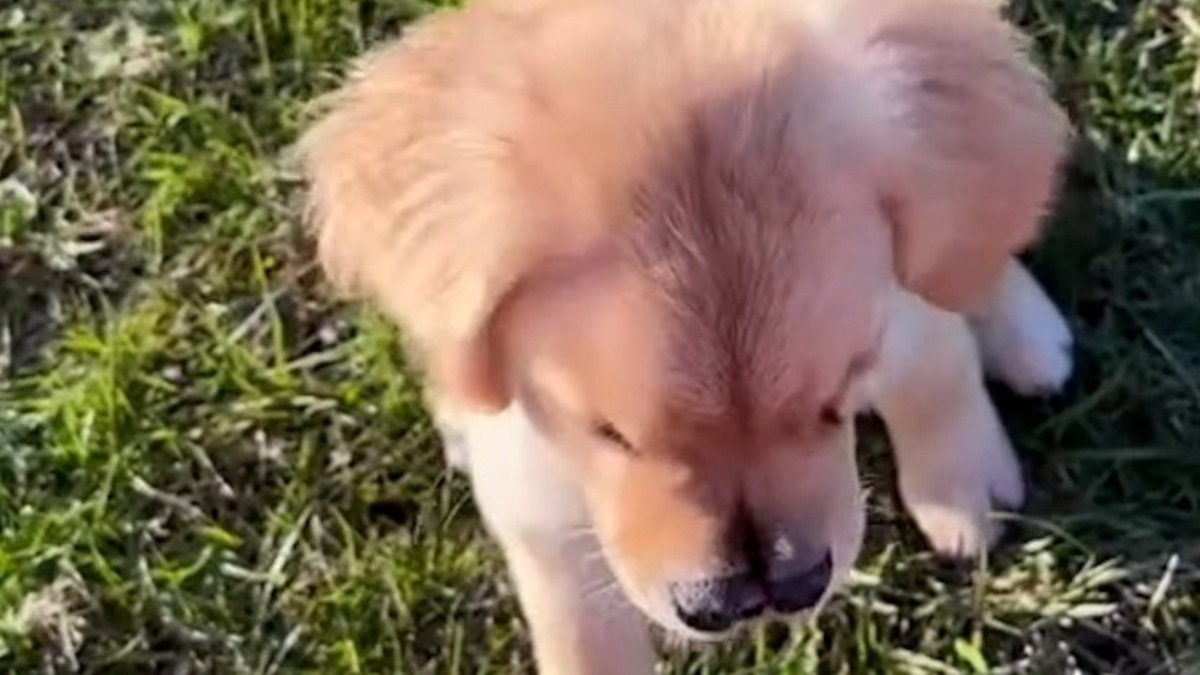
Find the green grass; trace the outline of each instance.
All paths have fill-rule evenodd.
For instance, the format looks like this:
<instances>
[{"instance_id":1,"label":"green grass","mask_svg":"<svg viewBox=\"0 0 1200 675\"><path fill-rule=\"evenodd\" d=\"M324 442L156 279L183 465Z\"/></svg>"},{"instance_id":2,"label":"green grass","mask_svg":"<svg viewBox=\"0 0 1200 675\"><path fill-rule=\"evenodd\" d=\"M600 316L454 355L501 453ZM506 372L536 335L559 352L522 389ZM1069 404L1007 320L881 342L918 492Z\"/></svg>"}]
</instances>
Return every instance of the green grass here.
<instances>
[{"instance_id":1,"label":"green grass","mask_svg":"<svg viewBox=\"0 0 1200 675\"><path fill-rule=\"evenodd\" d=\"M412 0L12 0L0 3L0 671L8 673L468 673L529 671L528 644L494 549L482 534L462 479L447 474L390 329L378 317L333 303L309 260L286 151L305 122L305 102L335 84L348 59L437 3ZM1080 369L1067 394L1048 402L1018 401L998 393L1033 482L1033 498L1012 542L975 573L944 569L930 558L895 505L877 437L867 445L874 483L872 542L854 584L812 631L789 637L770 630L738 646L671 656L668 673L858 673L1200 673L1200 5L1194 0L1025 0L1012 11L1029 30L1080 130L1081 147L1051 235L1030 258L1078 330Z\"/></svg>"}]
</instances>

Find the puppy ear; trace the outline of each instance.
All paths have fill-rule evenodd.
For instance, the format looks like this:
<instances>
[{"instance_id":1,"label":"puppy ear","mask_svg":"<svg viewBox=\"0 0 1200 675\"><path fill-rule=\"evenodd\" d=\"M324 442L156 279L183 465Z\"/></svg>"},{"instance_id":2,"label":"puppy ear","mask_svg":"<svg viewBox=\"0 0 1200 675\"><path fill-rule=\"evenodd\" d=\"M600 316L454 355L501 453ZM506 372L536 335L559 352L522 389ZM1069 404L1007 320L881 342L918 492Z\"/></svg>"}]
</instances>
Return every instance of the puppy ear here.
<instances>
[{"instance_id":1,"label":"puppy ear","mask_svg":"<svg viewBox=\"0 0 1200 675\"><path fill-rule=\"evenodd\" d=\"M881 181L881 202L894 228L895 265L902 284L935 304L960 311L982 300L995 283L1008 258L1035 240L1046 206L1057 186L1057 173L1066 148L1068 129L1065 118L1048 93L1043 78L1026 58L1019 35L1001 17L993 3L979 0L900 0L884 3L869 2L875 29L866 44L881 111L888 110L877 168Z\"/></svg>"},{"instance_id":2,"label":"puppy ear","mask_svg":"<svg viewBox=\"0 0 1200 675\"><path fill-rule=\"evenodd\" d=\"M510 396L494 326L496 311L530 260L519 232L503 223L508 207L495 157L503 153L482 122L472 124L460 118L474 114L455 105L467 102L450 98L463 87L455 67L454 41L437 32L446 28L438 23L420 28L402 44L370 56L352 82L326 99L326 115L302 138L299 149L308 182L310 218L316 230L318 260L337 289L347 294L366 298L398 324L441 397L472 408L494 411L507 406Z\"/></svg>"}]
</instances>

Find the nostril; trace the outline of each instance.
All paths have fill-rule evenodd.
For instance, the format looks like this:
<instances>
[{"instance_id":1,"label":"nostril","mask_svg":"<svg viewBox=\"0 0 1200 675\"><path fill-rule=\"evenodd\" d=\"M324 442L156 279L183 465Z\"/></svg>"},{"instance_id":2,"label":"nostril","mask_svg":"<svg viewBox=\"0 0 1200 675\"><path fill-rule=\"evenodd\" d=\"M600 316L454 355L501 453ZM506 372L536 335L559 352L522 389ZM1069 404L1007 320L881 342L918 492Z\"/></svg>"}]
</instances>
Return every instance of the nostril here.
<instances>
[{"instance_id":1,"label":"nostril","mask_svg":"<svg viewBox=\"0 0 1200 675\"><path fill-rule=\"evenodd\" d=\"M777 577L772 576L768 583L768 592L772 609L782 613L794 613L809 609L818 603L830 584L833 566L831 554L828 550L817 563L802 571Z\"/></svg>"},{"instance_id":2,"label":"nostril","mask_svg":"<svg viewBox=\"0 0 1200 675\"><path fill-rule=\"evenodd\" d=\"M761 615L767 604L766 592L754 577L747 573L738 573L729 576L695 581L672 583L669 589L670 596L680 620L691 629L707 633L718 633L727 630L737 623Z\"/></svg>"}]
</instances>

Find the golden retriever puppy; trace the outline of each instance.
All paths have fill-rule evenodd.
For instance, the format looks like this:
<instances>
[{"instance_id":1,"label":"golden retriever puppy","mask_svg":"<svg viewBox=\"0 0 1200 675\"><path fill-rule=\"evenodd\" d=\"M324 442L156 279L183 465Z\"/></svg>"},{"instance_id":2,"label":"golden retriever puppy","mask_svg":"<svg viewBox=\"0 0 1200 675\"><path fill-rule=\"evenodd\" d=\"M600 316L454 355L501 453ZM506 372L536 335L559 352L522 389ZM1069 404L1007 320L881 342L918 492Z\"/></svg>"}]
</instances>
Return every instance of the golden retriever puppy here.
<instances>
[{"instance_id":1,"label":"golden retriever puppy","mask_svg":"<svg viewBox=\"0 0 1200 675\"><path fill-rule=\"evenodd\" d=\"M1056 389L1071 371L1070 335L1061 316L1012 254L1032 241L1056 182L1067 125L995 7L979 0L480 0L425 20L401 41L371 55L302 142L321 262L339 288L366 298L394 318L427 371L429 400L452 456L468 470L484 521L502 547L531 629L542 673L648 674L654 661L642 616L685 636L714 639L758 618L802 616L821 604L856 561L864 519L854 455L853 415L871 407L882 415L894 444L902 498L934 549L949 555L975 555L998 536L988 512L1023 501L1021 470L983 384L983 365L1024 393Z\"/></svg>"}]
</instances>

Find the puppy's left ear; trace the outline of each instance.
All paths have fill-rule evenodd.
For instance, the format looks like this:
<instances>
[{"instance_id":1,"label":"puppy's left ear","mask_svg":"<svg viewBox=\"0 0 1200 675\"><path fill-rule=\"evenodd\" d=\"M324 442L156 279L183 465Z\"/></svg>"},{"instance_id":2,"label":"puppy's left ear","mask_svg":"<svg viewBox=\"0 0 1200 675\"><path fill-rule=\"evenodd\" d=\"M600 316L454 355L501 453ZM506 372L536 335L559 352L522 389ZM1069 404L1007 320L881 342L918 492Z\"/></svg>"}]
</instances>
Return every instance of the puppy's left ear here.
<instances>
[{"instance_id":1,"label":"puppy's left ear","mask_svg":"<svg viewBox=\"0 0 1200 675\"><path fill-rule=\"evenodd\" d=\"M364 60L358 74L326 100L324 115L306 132L298 147L308 184L309 215L316 237L318 259L336 289L348 296L367 300L401 328L411 354L426 371L435 395L461 408L495 412L507 406L511 398L498 322L515 286L535 261L546 237L508 215L522 210L511 205L518 197L509 186L502 135L493 131L503 103L477 69L460 66L471 47L461 15L447 14L419 26L403 42L382 48Z\"/></svg>"},{"instance_id":2,"label":"puppy's left ear","mask_svg":"<svg viewBox=\"0 0 1200 675\"><path fill-rule=\"evenodd\" d=\"M996 282L1008 258L1034 241L1048 203L1057 187L1057 173L1067 146L1068 124L1049 94L1043 77L1026 58L1021 39L990 2L975 0L894 0L887 3L869 3L874 13L874 31L866 42L870 69L888 119L883 125L882 154L876 154L882 205L893 227L896 271L902 284L933 303L951 310L964 310L981 301Z\"/></svg>"}]
</instances>

